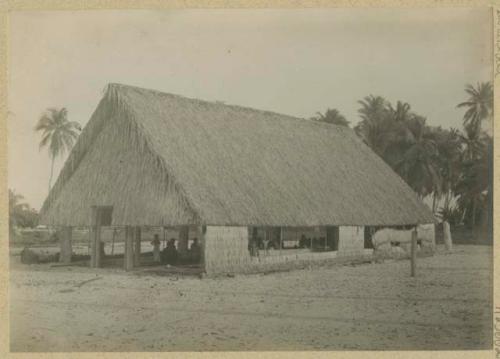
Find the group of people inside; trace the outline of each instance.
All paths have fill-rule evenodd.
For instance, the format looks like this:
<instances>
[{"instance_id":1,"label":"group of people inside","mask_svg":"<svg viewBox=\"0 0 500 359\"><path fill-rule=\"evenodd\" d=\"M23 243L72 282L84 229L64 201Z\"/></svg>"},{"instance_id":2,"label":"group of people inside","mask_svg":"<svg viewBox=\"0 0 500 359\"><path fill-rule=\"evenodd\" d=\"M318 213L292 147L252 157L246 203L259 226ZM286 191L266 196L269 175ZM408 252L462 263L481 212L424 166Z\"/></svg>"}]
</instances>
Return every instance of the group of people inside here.
<instances>
[{"instance_id":1,"label":"group of people inside","mask_svg":"<svg viewBox=\"0 0 500 359\"><path fill-rule=\"evenodd\" d=\"M278 248L283 245L279 241L275 240L275 241L270 240L268 236L259 236L256 229L254 229L249 237L248 244L248 251L252 257L259 257L260 253L260 250L263 250L265 254L268 254L270 248ZM302 234L297 244L292 247L287 247L297 249L302 248L308 248L312 250L322 249L323 250L329 249L332 245L331 241L330 241L325 237L307 237L303 234Z\"/></svg>"},{"instance_id":2,"label":"group of people inside","mask_svg":"<svg viewBox=\"0 0 500 359\"><path fill-rule=\"evenodd\" d=\"M325 237L306 237L303 233L299 241L298 248L311 248L309 249L318 248L323 248L330 247L331 245L330 241Z\"/></svg>"},{"instance_id":3,"label":"group of people inside","mask_svg":"<svg viewBox=\"0 0 500 359\"><path fill-rule=\"evenodd\" d=\"M151 243L153 246L153 258L155 262L160 262L163 264L175 265L180 262L185 263L198 263L201 258L201 248L198 242L198 238L194 238L189 248L186 253L180 253L177 248L176 243L177 240L174 238L169 239L164 249L160 251L161 243L158 234L154 234L154 239Z\"/></svg>"},{"instance_id":4,"label":"group of people inside","mask_svg":"<svg viewBox=\"0 0 500 359\"><path fill-rule=\"evenodd\" d=\"M257 229L253 228L252 234L249 238L248 243L248 249L251 256L259 257L259 250L263 250L266 255L269 254L269 250L272 248L279 248L280 244L275 241L271 241L270 237L266 235L262 236L258 235Z\"/></svg>"}]
</instances>

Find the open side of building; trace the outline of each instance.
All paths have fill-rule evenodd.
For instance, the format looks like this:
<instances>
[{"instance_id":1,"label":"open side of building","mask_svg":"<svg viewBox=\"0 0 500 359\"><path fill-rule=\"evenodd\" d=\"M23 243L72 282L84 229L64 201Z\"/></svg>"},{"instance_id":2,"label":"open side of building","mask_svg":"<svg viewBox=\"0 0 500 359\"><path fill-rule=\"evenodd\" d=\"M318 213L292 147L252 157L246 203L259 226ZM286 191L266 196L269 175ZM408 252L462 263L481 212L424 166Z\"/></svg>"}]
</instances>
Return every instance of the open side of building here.
<instances>
[{"instance_id":1,"label":"open side of building","mask_svg":"<svg viewBox=\"0 0 500 359\"><path fill-rule=\"evenodd\" d=\"M189 228L196 233L201 245L203 269L209 273L244 271L266 260L252 258L249 248L254 236L251 228L274 228L283 232L282 238L300 228L315 228L325 232L324 244L339 255L357 255L363 252L364 226L414 226L421 223L434 223L433 215L401 178L370 149L348 128L242 107L202 101L124 85L110 84L97 108L79 138L41 210L41 223L58 227L90 227L92 240L91 265L100 265L100 226L126 227L125 268L134 267L134 253L140 252L141 228L156 226L162 227ZM186 248L188 239L185 235L179 237L179 247ZM332 229L337 231L336 249L333 244Z\"/></svg>"}]
</instances>

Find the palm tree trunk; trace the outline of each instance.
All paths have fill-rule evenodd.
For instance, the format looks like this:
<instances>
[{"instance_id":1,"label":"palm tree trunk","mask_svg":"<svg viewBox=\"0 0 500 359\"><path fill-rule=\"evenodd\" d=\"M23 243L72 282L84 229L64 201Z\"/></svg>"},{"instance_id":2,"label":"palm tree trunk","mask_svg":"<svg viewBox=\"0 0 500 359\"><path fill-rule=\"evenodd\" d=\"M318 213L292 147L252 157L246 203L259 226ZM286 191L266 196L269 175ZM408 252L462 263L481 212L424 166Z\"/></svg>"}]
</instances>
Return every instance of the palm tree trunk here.
<instances>
[{"instance_id":1,"label":"palm tree trunk","mask_svg":"<svg viewBox=\"0 0 500 359\"><path fill-rule=\"evenodd\" d=\"M446 212L449 210L450 200L451 195L451 191L449 190L448 190L445 197L444 207Z\"/></svg>"},{"instance_id":2,"label":"palm tree trunk","mask_svg":"<svg viewBox=\"0 0 500 359\"><path fill-rule=\"evenodd\" d=\"M472 226L473 230L475 228L476 216L476 198L473 199L472 214Z\"/></svg>"},{"instance_id":3,"label":"palm tree trunk","mask_svg":"<svg viewBox=\"0 0 500 359\"><path fill-rule=\"evenodd\" d=\"M49 191L50 193L51 185L53 176L54 162L55 158L56 157L52 156L51 166L51 170L49 180Z\"/></svg>"},{"instance_id":4,"label":"palm tree trunk","mask_svg":"<svg viewBox=\"0 0 500 359\"><path fill-rule=\"evenodd\" d=\"M472 201L473 201L472 206L472 222L471 220L472 228L472 233L476 241L479 239L475 238L476 232L475 228L476 216L476 198L474 197Z\"/></svg>"}]
</instances>

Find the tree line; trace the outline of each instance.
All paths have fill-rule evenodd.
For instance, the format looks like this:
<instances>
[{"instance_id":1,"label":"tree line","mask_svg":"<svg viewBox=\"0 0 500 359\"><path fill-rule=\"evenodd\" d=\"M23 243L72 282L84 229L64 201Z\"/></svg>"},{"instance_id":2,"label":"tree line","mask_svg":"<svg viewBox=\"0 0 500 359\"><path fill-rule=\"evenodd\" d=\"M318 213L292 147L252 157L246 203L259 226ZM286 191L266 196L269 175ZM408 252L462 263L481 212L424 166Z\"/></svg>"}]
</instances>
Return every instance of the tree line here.
<instances>
[{"instance_id":1,"label":"tree line","mask_svg":"<svg viewBox=\"0 0 500 359\"><path fill-rule=\"evenodd\" d=\"M493 144L492 137L482 129L484 125L491 125L493 118L493 91L491 83L477 83L477 86L467 85L465 89L466 99L456 106L465 110L461 129L452 128L448 129L429 125L426 118L413 111L408 103L397 101L394 105L381 96L370 95L358 101L360 121L353 128L356 134L398 174L422 198L432 195L432 210L442 219L456 225L462 223L474 229L479 220L485 221L491 213L492 193L492 170ZM325 113L319 113L311 119L341 126L350 126L349 121L336 109L327 109ZM438 208L438 201L443 204ZM452 207L452 201L457 203Z\"/></svg>"}]
</instances>

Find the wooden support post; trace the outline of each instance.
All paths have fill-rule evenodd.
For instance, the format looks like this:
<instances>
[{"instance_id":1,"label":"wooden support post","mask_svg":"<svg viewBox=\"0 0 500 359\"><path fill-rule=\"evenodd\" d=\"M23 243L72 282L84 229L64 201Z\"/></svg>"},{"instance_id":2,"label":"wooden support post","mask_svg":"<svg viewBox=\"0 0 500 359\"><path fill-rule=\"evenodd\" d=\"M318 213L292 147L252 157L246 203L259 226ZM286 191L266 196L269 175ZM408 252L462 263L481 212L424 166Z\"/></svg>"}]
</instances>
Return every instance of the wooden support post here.
<instances>
[{"instance_id":1,"label":"wooden support post","mask_svg":"<svg viewBox=\"0 0 500 359\"><path fill-rule=\"evenodd\" d=\"M447 221L443 221L443 237L445 248L447 251L451 251L452 249L452 241L450 227L449 223Z\"/></svg>"},{"instance_id":2,"label":"wooden support post","mask_svg":"<svg viewBox=\"0 0 500 359\"><path fill-rule=\"evenodd\" d=\"M95 259L96 261L95 254L95 214L96 210L92 206L91 211L91 225L89 228L89 232L90 252L90 260L89 265L91 268L95 268Z\"/></svg>"},{"instance_id":3,"label":"wooden support post","mask_svg":"<svg viewBox=\"0 0 500 359\"><path fill-rule=\"evenodd\" d=\"M181 226L179 232L178 246L178 250L181 255L187 253L188 249L189 230L189 226Z\"/></svg>"},{"instance_id":4,"label":"wooden support post","mask_svg":"<svg viewBox=\"0 0 500 359\"><path fill-rule=\"evenodd\" d=\"M138 226L135 229L135 239L134 258L134 267L139 267L140 265L141 245L141 228L142 227Z\"/></svg>"},{"instance_id":5,"label":"wooden support post","mask_svg":"<svg viewBox=\"0 0 500 359\"><path fill-rule=\"evenodd\" d=\"M114 249L115 241L117 233L117 228L114 228L113 230L112 239L111 256L115 255L114 254Z\"/></svg>"},{"instance_id":6,"label":"wooden support post","mask_svg":"<svg viewBox=\"0 0 500 359\"><path fill-rule=\"evenodd\" d=\"M92 268L96 267L95 266L95 249L94 234L95 230L94 226L90 226L89 229L88 234L89 232L89 237L90 253L89 251L90 257L89 266Z\"/></svg>"},{"instance_id":7,"label":"wooden support post","mask_svg":"<svg viewBox=\"0 0 500 359\"><path fill-rule=\"evenodd\" d=\"M134 232L133 227L129 226L127 226L125 230L125 242L124 263L124 269L128 271L133 269L133 250Z\"/></svg>"},{"instance_id":8,"label":"wooden support post","mask_svg":"<svg viewBox=\"0 0 500 359\"><path fill-rule=\"evenodd\" d=\"M72 236L72 227L65 227L61 230L60 245L60 251L59 262L67 264L71 262L72 252L72 242L71 244Z\"/></svg>"},{"instance_id":9,"label":"wooden support post","mask_svg":"<svg viewBox=\"0 0 500 359\"><path fill-rule=\"evenodd\" d=\"M197 228L198 234L197 239L198 237L198 242L200 246L201 253L200 258L200 266L206 273L205 260L205 248L206 246L204 229L204 227L206 231L206 226L198 226Z\"/></svg>"},{"instance_id":10,"label":"wooden support post","mask_svg":"<svg viewBox=\"0 0 500 359\"><path fill-rule=\"evenodd\" d=\"M417 239L417 233L416 226L415 228L412 232L411 241L411 277L415 277L416 275L416 259Z\"/></svg>"},{"instance_id":11,"label":"wooden support post","mask_svg":"<svg viewBox=\"0 0 500 359\"><path fill-rule=\"evenodd\" d=\"M90 267L97 268L101 267L101 227L99 211L97 207L91 207L91 227L90 232L91 252Z\"/></svg>"},{"instance_id":12,"label":"wooden support post","mask_svg":"<svg viewBox=\"0 0 500 359\"><path fill-rule=\"evenodd\" d=\"M280 252L280 256L281 256L281 252L283 245L283 227L280 227L280 243L279 245L280 249L279 247Z\"/></svg>"},{"instance_id":13,"label":"wooden support post","mask_svg":"<svg viewBox=\"0 0 500 359\"><path fill-rule=\"evenodd\" d=\"M102 267L102 258L101 253L102 255L101 248L101 227L102 226L98 225L95 230L95 252L95 268L99 268Z\"/></svg>"}]
</instances>

